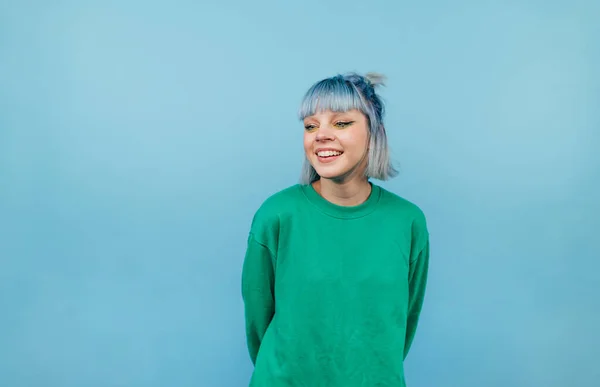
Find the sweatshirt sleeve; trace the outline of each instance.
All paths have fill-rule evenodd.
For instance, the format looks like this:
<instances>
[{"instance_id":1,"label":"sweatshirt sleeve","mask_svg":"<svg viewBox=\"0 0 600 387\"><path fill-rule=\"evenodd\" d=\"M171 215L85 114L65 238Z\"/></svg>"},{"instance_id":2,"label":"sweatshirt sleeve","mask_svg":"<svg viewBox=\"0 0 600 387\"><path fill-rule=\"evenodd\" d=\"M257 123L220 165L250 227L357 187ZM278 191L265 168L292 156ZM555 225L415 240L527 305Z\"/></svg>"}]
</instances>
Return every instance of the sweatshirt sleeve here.
<instances>
[{"instance_id":1,"label":"sweatshirt sleeve","mask_svg":"<svg viewBox=\"0 0 600 387\"><path fill-rule=\"evenodd\" d=\"M409 274L409 297L407 326L405 342L404 359L407 356L413 341L416 331L423 303L427 281L429 260L429 240L427 239L424 246L413 258L410 263Z\"/></svg>"},{"instance_id":2,"label":"sweatshirt sleeve","mask_svg":"<svg viewBox=\"0 0 600 387\"><path fill-rule=\"evenodd\" d=\"M274 315L274 277L273 256L267 247L257 241L251 232L248 239L248 243L243 266L242 275L242 293L244 304L245 316L246 338L248 349L252 363L255 364L258 352L265 333Z\"/></svg>"}]
</instances>

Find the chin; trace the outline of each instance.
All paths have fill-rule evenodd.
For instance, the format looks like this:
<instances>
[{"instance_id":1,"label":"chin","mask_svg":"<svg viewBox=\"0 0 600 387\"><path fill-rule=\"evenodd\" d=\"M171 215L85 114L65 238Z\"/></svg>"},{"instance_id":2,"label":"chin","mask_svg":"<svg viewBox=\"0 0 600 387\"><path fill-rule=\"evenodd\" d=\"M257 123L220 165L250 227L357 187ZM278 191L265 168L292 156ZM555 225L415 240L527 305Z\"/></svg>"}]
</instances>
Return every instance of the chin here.
<instances>
[{"instance_id":1,"label":"chin","mask_svg":"<svg viewBox=\"0 0 600 387\"><path fill-rule=\"evenodd\" d=\"M317 161L313 166L313 167L319 176L324 179L339 181L343 181L359 174L361 169L359 166L352 166L345 163L338 165L330 165L326 166L320 165Z\"/></svg>"},{"instance_id":2,"label":"chin","mask_svg":"<svg viewBox=\"0 0 600 387\"><path fill-rule=\"evenodd\" d=\"M336 180L340 179L347 174L347 171L341 170L339 170L315 169L318 174L320 177L325 179Z\"/></svg>"}]
</instances>

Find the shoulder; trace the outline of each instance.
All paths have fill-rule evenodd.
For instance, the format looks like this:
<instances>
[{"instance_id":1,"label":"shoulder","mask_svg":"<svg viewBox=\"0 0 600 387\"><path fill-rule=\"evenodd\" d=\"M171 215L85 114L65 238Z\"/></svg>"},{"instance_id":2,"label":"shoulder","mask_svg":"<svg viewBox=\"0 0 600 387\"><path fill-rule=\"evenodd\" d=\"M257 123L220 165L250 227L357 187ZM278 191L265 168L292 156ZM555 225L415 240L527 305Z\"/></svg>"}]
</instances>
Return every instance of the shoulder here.
<instances>
[{"instance_id":1,"label":"shoulder","mask_svg":"<svg viewBox=\"0 0 600 387\"><path fill-rule=\"evenodd\" d=\"M399 195L380 187L381 193L381 200L383 205L387 207L386 209L401 212L414 218L419 221L425 221L425 215L421 208L416 204Z\"/></svg>"},{"instance_id":2,"label":"shoulder","mask_svg":"<svg viewBox=\"0 0 600 387\"><path fill-rule=\"evenodd\" d=\"M420 234L424 236L428 234L427 227L427 221L426 216L421 208L416 204L399 195L380 187L381 193L381 203L385 208L386 213L392 214L392 216L408 220L411 224L412 229L414 234Z\"/></svg>"},{"instance_id":3,"label":"shoulder","mask_svg":"<svg viewBox=\"0 0 600 387\"><path fill-rule=\"evenodd\" d=\"M281 190L271 195L265 199L259 207L255 214L255 217L270 217L277 216L289 211L290 207L295 207L303 194L301 185L297 184Z\"/></svg>"},{"instance_id":4,"label":"shoulder","mask_svg":"<svg viewBox=\"0 0 600 387\"><path fill-rule=\"evenodd\" d=\"M276 192L265 199L259 208L257 212L275 212L279 211L283 208L291 203L295 203L302 194L302 189L300 184L296 184Z\"/></svg>"},{"instance_id":5,"label":"shoulder","mask_svg":"<svg viewBox=\"0 0 600 387\"><path fill-rule=\"evenodd\" d=\"M276 192L265 199L256 211L253 217L252 226L253 229L260 228L278 223L282 216L284 216L289 213L298 206L299 201L303 195L301 185L297 184Z\"/></svg>"}]
</instances>

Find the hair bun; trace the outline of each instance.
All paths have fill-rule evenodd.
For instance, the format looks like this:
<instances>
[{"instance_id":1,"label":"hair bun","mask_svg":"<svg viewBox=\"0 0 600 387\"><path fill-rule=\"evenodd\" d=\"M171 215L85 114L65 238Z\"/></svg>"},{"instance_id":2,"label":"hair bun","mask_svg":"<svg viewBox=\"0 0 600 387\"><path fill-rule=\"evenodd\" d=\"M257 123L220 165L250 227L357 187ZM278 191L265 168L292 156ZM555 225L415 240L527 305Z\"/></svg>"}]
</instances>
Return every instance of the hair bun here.
<instances>
[{"instance_id":1,"label":"hair bun","mask_svg":"<svg viewBox=\"0 0 600 387\"><path fill-rule=\"evenodd\" d=\"M385 86L386 77L382 74L373 72L368 72L370 73L366 73L364 77L371 86L375 88L379 86Z\"/></svg>"}]
</instances>

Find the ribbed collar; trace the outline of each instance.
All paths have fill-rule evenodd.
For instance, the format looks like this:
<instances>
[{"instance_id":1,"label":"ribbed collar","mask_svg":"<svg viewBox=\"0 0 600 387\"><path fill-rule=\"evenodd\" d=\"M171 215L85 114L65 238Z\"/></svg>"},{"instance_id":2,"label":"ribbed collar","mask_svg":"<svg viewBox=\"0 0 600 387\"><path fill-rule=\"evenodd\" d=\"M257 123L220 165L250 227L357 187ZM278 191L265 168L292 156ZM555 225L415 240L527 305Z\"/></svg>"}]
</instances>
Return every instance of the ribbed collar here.
<instances>
[{"instance_id":1,"label":"ribbed collar","mask_svg":"<svg viewBox=\"0 0 600 387\"><path fill-rule=\"evenodd\" d=\"M326 214L333 217L347 219L359 218L369 214L374 211L380 199L381 193L380 187L370 182L369 183L372 188L369 196L366 201L356 206L341 206L328 201L317 192L315 190L311 184L300 185L302 190L307 199L321 211Z\"/></svg>"}]
</instances>

